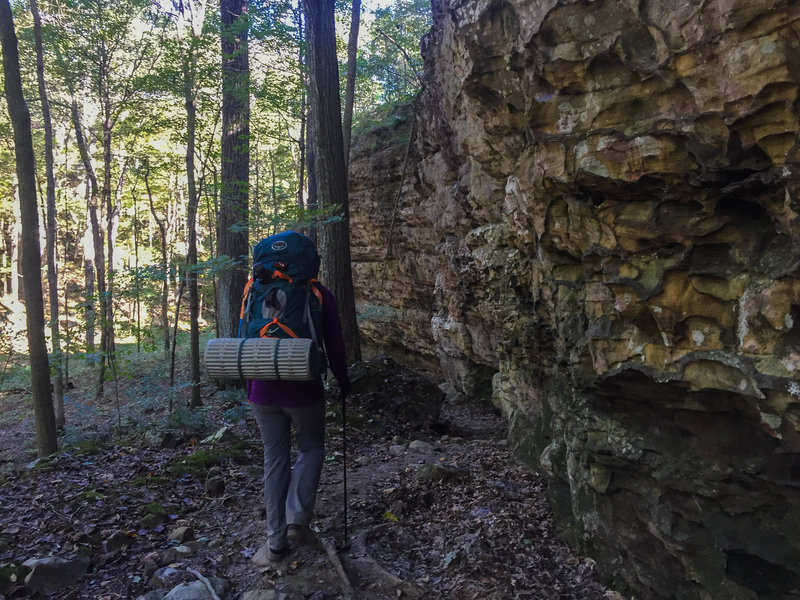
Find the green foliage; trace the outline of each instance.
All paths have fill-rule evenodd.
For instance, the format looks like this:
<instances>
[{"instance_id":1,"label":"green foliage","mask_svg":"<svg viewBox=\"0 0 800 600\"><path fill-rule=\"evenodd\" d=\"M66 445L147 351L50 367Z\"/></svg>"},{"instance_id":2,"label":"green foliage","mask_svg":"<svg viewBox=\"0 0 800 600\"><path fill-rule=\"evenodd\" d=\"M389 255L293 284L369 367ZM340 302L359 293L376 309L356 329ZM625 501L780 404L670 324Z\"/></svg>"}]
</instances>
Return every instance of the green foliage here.
<instances>
[{"instance_id":1,"label":"green foliage","mask_svg":"<svg viewBox=\"0 0 800 600\"><path fill-rule=\"evenodd\" d=\"M98 293L84 290L84 251L92 248L87 232L87 200L94 194L77 147L70 106L75 99L92 163L101 187L105 176L102 148L105 111L112 122L111 201L120 218L114 236L116 264L113 295L117 348L136 338L144 342L144 353L136 358L123 350L109 375L136 381L135 390L121 400L127 424L144 429L147 411L160 411L171 399L178 409L158 426L191 429L204 427L201 411L182 413L183 384L164 390L162 378L168 370L161 351L150 354L160 333L162 283L169 282L171 310L185 265L187 201L185 76L194 75L197 110L195 166L200 197L197 226L199 259L196 267L205 319L213 319L215 280L240 257L216 257L221 135L220 17L217 5L210 4L199 37L188 27L180 32L175 3L160 4L142 0L122 0L112 3L93 0L50 0L40 3L43 25L44 61L55 136L60 291L69 307L69 320L61 316L62 334L70 333L70 377L88 388L103 355L86 347L86 310L99 311ZM343 218L337 206L318 211L298 207L299 185L301 119L306 106L301 15L296 0L254 0L249 10L251 89L249 217L239 225L249 227L251 243L283 229L304 229ZM354 123L361 128L391 120L391 105L409 102L418 91L421 66L419 39L431 24L428 0L398 0L363 18ZM31 112L39 181L44 181L42 109L38 100L31 16L26 5L15 1L15 25L20 41L25 92ZM13 138L4 102L0 96L0 252L9 257L13 223L14 173ZM0 337L0 390L29 390L29 372L8 358L13 335L4 331ZM68 394L67 403L87 423L99 417L88 404L77 404L80 394ZM169 231L167 264L162 264L162 243L155 217L162 220ZM337 0L336 12L345 32L349 26L350 1ZM3 277L11 269L0 260L0 295L7 290ZM102 205L99 217L106 227L107 208ZM102 316L95 314L97 344ZM179 352L186 351L185 335L180 334ZM347 38L341 38L338 47L344 52ZM65 437L79 435L68 428ZM185 325L185 311L178 324Z\"/></svg>"},{"instance_id":2,"label":"green foliage","mask_svg":"<svg viewBox=\"0 0 800 600\"><path fill-rule=\"evenodd\" d=\"M221 455L204 450L198 450L193 453L185 457L180 457L167 464L166 471L174 475L188 474L195 475L205 472L212 467L220 464L221 460Z\"/></svg>"},{"instance_id":3,"label":"green foliage","mask_svg":"<svg viewBox=\"0 0 800 600\"><path fill-rule=\"evenodd\" d=\"M167 514L166 510L160 503L156 502L151 502L145 506L146 512L150 514L161 515L165 515Z\"/></svg>"},{"instance_id":4,"label":"green foliage","mask_svg":"<svg viewBox=\"0 0 800 600\"><path fill-rule=\"evenodd\" d=\"M364 23L368 40L360 50L357 68L356 108L354 118L357 127L364 128L380 123L382 114L392 107L410 103L420 90L423 68L420 47L420 39L430 29L432 22L429 0L394 0L393 4L376 10L373 21Z\"/></svg>"},{"instance_id":5,"label":"green foliage","mask_svg":"<svg viewBox=\"0 0 800 600\"><path fill-rule=\"evenodd\" d=\"M105 499L107 496L97 491L88 489L83 491L79 494L79 498L84 500L97 502Z\"/></svg>"},{"instance_id":6,"label":"green foliage","mask_svg":"<svg viewBox=\"0 0 800 600\"><path fill-rule=\"evenodd\" d=\"M86 456L95 454L99 453L100 449L97 440L93 439L87 439L79 441L76 447L76 454L79 456Z\"/></svg>"},{"instance_id":7,"label":"green foliage","mask_svg":"<svg viewBox=\"0 0 800 600\"><path fill-rule=\"evenodd\" d=\"M213 424L206 418L207 407L202 407L194 409L190 409L180 402L176 402L174 411L167 415L159 429L166 431L175 430L187 432L198 436L208 432L213 428Z\"/></svg>"},{"instance_id":8,"label":"green foliage","mask_svg":"<svg viewBox=\"0 0 800 600\"><path fill-rule=\"evenodd\" d=\"M26 364L14 364L12 363L4 370L2 378L0 381L0 390L4 391L21 390L30 392L30 367ZM6 356L0 356L5 362Z\"/></svg>"}]
</instances>

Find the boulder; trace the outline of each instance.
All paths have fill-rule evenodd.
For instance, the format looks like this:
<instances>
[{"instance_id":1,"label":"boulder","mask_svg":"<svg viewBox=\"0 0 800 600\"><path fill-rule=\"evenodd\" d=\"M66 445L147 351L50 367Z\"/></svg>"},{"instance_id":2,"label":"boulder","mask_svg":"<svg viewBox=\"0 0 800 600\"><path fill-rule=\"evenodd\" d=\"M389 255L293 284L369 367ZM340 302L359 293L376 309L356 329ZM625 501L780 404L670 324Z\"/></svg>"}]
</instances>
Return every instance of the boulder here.
<instances>
[{"instance_id":1,"label":"boulder","mask_svg":"<svg viewBox=\"0 0 800 600\"><path fill-rule=\"evenodd\" d=\"M31 569L25 579L25 585L29 588L42 594L52 593L63 589L79 581L88 571L91 562L89 557L80 555L68 558L54 556L41 558L33 558L24 562L23 566Z\"/></svg>"},{"instance_id":2,"label":"boulder","mask_svg":"<svg viewBox=\"0 0 800 600\"><path fill-rule=\"evenodd\" d=\"M362 364L353 376L354 405L390 434L409 432L396 422L436 423L441 395L456 403L492 400L509 422L509 446L528 464L547 474L554 515L569 542L597 561L597 572L628 596L658 599L787 597L800 589L800 417L800 169L798 159L796 5L786 0L671 2L441 0L434 4L433 25L422 45L426 79L413 111L394 113L393 122L355 141L350 169L351 245L359 324L366 348L376 348L409 365L429 368L447 381L443 391L410 384L382 359ZM415 122L416 140L407 145Z\"/></svg>"},{"instance_id":3,"label":"boulder","mask_svg":"<svg viewBox=\"0 0 800 600\"><path fill-rule=\"evenodd\" d=\"M192 527L186 526L178 527L169 533L169 539L174 540L180 542L185 542L190 541L194 539L194 531Z\"/></svg>"},{"instance_id":4,"label":"boulder","mask_svg":"<svg viewBox=\"0 0 800 600\"><path fill-rule=\"evenodd\" d=\"M164 600L213 600L212 596L204 582L198 580L192 582L179 584L164 596ZM208 579L217 596L222 600L225 600L231 587L227 580L216 577L209 577Z\"/></svg>"}]
</instances>

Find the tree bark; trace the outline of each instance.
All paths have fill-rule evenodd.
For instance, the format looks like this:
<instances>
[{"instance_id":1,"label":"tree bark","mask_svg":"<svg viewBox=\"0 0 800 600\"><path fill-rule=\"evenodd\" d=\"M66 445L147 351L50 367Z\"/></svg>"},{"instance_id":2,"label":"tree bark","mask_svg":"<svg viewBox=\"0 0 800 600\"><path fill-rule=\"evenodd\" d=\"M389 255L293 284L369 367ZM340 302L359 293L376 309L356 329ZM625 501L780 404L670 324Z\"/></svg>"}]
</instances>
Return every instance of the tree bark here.
<instances>
[{"instance_id":1,"label":"tree bark","mask_svg":"<svg viewBox=\"0 0 800 600\"><path fill-rule=\"evenodd\" d=\"M136 327L137 353L141 352L141 285L142 275L140 269L139 240L139 226L138 201L135 192L133 196L134 219L133 228L134 235L133 239L134 243L135 277L135 304L134 309L136 317Z\"/></svg>"},{"instance_id":2,"label":"tree bark","mask_svg":"<svg viewBox=\"0 0 800 600\"><path fill-rule=\"evenodd\" d=\"M163 334L165 358L169 356L170 342L168 315L169 308L168 304L169 300L169 269L168 246L168 224L163 219L159 218L156 212L149 180L149 170L145 169L144 178L150 209L150 213L156 222L159 229L161 240L162 265L164 270L164 278L162 288L161 308L162 316L162 330Z\"/></svg>"},{"instance_id":3,"label":"tree bark","mask_svg":"<svg viewBox=\"0 0 800 600\"><path fill-rule=\"evenodd\" d=\"M93 353L95 349L95 322L94 299L95 274L94 261L94 250L92 230L92 220L89 213L90 209L90 205L91 183L87 182L87 211L86 215L87 219L86 228L83 237L84 259L84 273L85 277L84 292L84 318L86 326L86 332L85 339L87 352Z\"/></svg>"},{"instance_id":4,"label":"tree bark","mask_svg":"<svg viewBox=\"0 0 800 600\"><path fill-rule=\"evenodd\" d=\"M325 282L337 296L348 358L352 361L360 360L361 356L354 298L349 233L349 209L342 129L341 106L339 98L339 76L335 34L334 3L324 0L307 0L304 4L307 20L307 35L309 52L310 82L310 92L314 124L314 136L317 155L316 172L320 202L323 207L338 205L342 212L342 218L321 228L321 245Z\"/></svg>"},{"instance_id":5,"label":"tree bark","mask_svg":"<svg viewBox=\"0 0 800 600\"><path fill-rule=\"evenodd\" d=\"M103 150L103 174L102 199L106 212L107 269L106 292L101 300L102 314L101 349L105 354L100 371L100 380L98 384L98 396L102 394L106 360L110 361L114 360L114 329L113 306L115 267L115 238L114 233L117 214L112 203L112 136L113 124L110 86L111 68L105 40L101 40L100 46L99 67L100 97L103 120L102 128ZM102 29L104 13L101 0L97 0L98 20Z\"/></svg>"},{"instance_id":6,"label":"tree bark","mask_svg":"<svg viewBox=\"0 0 800 600\"><path fill-rule=\"evenodd\" d=\"M45 81L41 21L37 0L30 0L30 7L33 18L36 53L38 91L42 108L45 137L46 197L47 218L46 237L47 274L50 311L50 325L53 359L55 370L53 381L53 396L56 425L60 430L65 424L63 396L63 371L59 321L59 301L58 290L56 221L57 223L53 146L53 133L49 102Z\"/></svg>"},{"instance_id":7,"label":"tree bark","mask_svg":"<svg viewBox=\"0 0 800 600\"><path fill-rule=\"evenodd\" d=\"M304 44L303 15L301 0L298 0L297 12L298 46L298 65L300 78L302 83L301 90L300 119L300 133L298 141L299 155L297 205L301 211L305 208L304 192L305 184L306 156L307 106L307 81L305 63Z\"/></svg>"},{"instance_id":8,"label":"tree bark","mask_svg":"<svg viewBox=\"0 0 800 600\"><path fill-rule=\"evenodd\" d=\"M9 277L10 282L9 291L14 301L19 301L21 298L21 285L20 260L20 248L22 241L21 212L18 198L16 198L12 206L13 218L11 232L11 242L10 246L11 266Z\"/></svg>"},{"instance_id":9,"label":"tree bark","mask_svg":"<svg viewBox=\"0 0 800 600\"><path fill-rule=\"evenodd\" d=\"M187 218L188 245L186 274L189 290L190 326L190 356L191 386L190 407L196 407L202 405L200 390L199 310L198 276L196 269L197 259L197 240L196 225L199 202L194 161L196 140L196 118L197 114L196 95L196 78L198 57L196 47L196 40L202 32L202 23L205 13L205 2L198 2L190 8L189 20L192 27L192 36L189 40L188 47L183 56L183 84L184 100L187 118L187 142L185 160L186 164L188 193ZM179 36L184 36L185 5L181 2L179 9L181 17L178 24Z\"/></svg>"},{"instance_id":10,"label":"tree bark","mask_svg":"<svg viewBox=\"0 0 800 600\"><path fill-rule=\"evenodd\" d=\"M101 320L105 310L106 286L103 235L100 225L98 213L98 181L91 160L83 132L77 101L73 95L71 106L72 123L76 133L76 143L89 181L88 202L88 228L91 233L93 251L93 267L96 286L90 289L88 284L89 270L92 266L87 261L87 303L93 303L87 307L87 312L91 310L91 323L92 333L90 337L88 330L90 326L89 319L87 319L87 343L91 336L91 350L94 351L94 326L97 313L93 310L95 290L98 296L101 312ZM72 93L72 87L69 83L70 93ZM104 366L100 367L104 374ZM98 393L102 391L101 386Z\"/></svg>"},{"instance_id":11,"label":"tree bark","mask_svg":"<svg viewBox=\"0 0 800 600\"><path fill-rule=\"evenodd\" d=\"M313 224L309 233L309 237L316 245L319 241L319 227L320 217L316 213L320 208L318 192L316 151L314 115L313 117L314 108L310 101L307 106L306 149L308 191L307 206L311 213L311 217Z\"/></svg>"},{"instance_id":12,"label":"tree bark","mask_svg":"<svg viewBox=\"0 0 800 600\"><path fill-rule=\"evenodd\" d=\"M237 333L241 295L246 282L249 250L248 222L249 218L248 196L249 192L249 111L248 13L246 0L222 0L220 4L221 14L222 90L222 164L217 252L219 257L229 257L236 265L220 275L218 283L218 300L217 315L220 337L236 337Z\"/></svg>"},{"instance_id":13,"label":"tree bark","mask_svg":"<svg viewBox=\"0 0 800 600\"><path fill-rule=\"evenodd\" d=\"M41 259L35 176L35 165L31 129L30 113L24 99L19 64L18 47L9 0L0 0L0 40L2 47L5 94L13 128L16 163L23 235L21 264L24 280L24 295L26 303L26 319L31 371L31 385L34 408L38 456L47 456L57 450L56 427L50 385L48 357L44 329L44 303L41 282Z\"/></svg>"},{"instance_id":14,"label":"tree bark","mask_svg":"<svg viewBox=\"0 0 800 600\"><path fill-rule=\"evenodd\" d=\"M353 0L351 15L351 26L349 34L348 47L348 55L346 79L345 94L345 103L343 119L343 145L344 151L345 167L349 169L349 159L351 142L352 122L354 105L358 39L360 24L361 0ZM349 177L345 180L349 183Z\"/></svg>"}]
</instances>

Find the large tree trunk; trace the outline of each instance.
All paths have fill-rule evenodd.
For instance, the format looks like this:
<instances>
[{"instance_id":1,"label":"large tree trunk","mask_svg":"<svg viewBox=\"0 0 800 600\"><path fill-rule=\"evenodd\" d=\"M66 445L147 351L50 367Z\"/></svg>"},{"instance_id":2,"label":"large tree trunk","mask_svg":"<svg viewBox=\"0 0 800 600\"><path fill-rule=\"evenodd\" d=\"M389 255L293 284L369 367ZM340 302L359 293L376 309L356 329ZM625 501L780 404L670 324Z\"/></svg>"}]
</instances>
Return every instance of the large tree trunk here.
<instances>
[{"instance_id":1,"label":"large tree trunk","mask_svg":"<svg viewBox=\"0 0 800 600\"><path fill-rule=\"evenodd\" d=\"M300 115L300 133L298 141L299 153L298 182L297 202L299 209L305 208L304 191L305 184L306 152L307 110L307 81L305 64L304 43L303 14L301 0L298 0L296 15L297 15L298 45L298 65L301 82L303 82L301 94Z\"/></svg>"},{"instance_id":2,"label":"large tree trunk","mask_svg":"<svg viewBox=\"0 0 800 600\"><path fill-rule=\"evenodd\" d=\"M318 192L316 158L316 145L314 132L315 128L313 112L314 108L309 101L307 108L306 151L308 190L307 207L311 212L313 223L309 233L309 236L315 244L319 242L319 223L321 219L316 213L320 208Z\"/></svg>"},{"instance_id":3,"label":"large tree trunk","mask_svg":"<svg viewBox=\"0 0 800 600\"><path fill-rule=\"evenodd\" d=\"M249 247L248 223L249 161L249 101L248 20L246 0L221 0L222 102L222 166L217 253L219 257L227 256L235 262L235 267L224 272L219 277L217 315L220 337L236 337L237 333L241 295L246 282Z\"/></svg>"},{"instance_id":4,"label":"large tree trunk","mask_svg":"<svg viewBox=\"0 0 800 600\"><path fill-rule=\"evenodd\" d=\"M49 104L44 75L44 65L41 23L37 0L31 0L30 5L33 18L36 52L38 91L42 106L45 135L46 197L47 218L46 237L47 274L50 311L50 326L53 358L55 367L53 382L53 395L56 425L59 429L64 427L65 423L63 396L63 375L59 320L59 297L58 293L56 224L57 220L54 168L53 143L53 132Z\"/></svg>"},{"instance_id":5,"label":"large tree trunk","mask_svg":"<svg viewBox=\"0 0 800 600\"><path fill-rule=\"evenodd\" d=\"M31 131L30 115L24 99L20 74L17 40L13 24L11 9L8 0L0 0L0 40L2 47L5 93L14 133L14 141L23 237L21 266L25 282L26 321L30 360L32 397L34 406L38 456L47 456L57 450L56 426L50 387L48 356L45 338L44 305L41 281L41 255L35 179L35 165Z\"/></svg>"},{"instance_id":6,"label":"large tree trunk","mask_svg":"<svg viewBox=\"0 0 800 600\"><path fill-rule=\"evenodd\" d=\"M336 48L334 9L333 3L326 0L307 0L304 5L306 11L310 74L309 85L314 123L314 136L317 155L317 186L320 202L323 207L337 205L341 207L343 218L321 228L321 246L326 284L331 288L338 300L348 359L355 362L361 358L359 335L356 318L352 273L349 233L349 209L339 93L339 75Z\"/></svg>"},{"instance_id":7,"label":"large tree trunk","mask_svg":"<svg viewBox=\"0 0 800 600\"><path fill-rule=\"evenodd\" d=\"M360 24L361 0L353 0L351 16L351 26L349 34L347 67L345 91L345 103L343 119L343 147L344 151L345 167L349 169L349 159L351 140L352 122L354 105L357 55L358 41L358 35ZM349 182L348 178L345 182Z\"/></svg>"}]
</instances>

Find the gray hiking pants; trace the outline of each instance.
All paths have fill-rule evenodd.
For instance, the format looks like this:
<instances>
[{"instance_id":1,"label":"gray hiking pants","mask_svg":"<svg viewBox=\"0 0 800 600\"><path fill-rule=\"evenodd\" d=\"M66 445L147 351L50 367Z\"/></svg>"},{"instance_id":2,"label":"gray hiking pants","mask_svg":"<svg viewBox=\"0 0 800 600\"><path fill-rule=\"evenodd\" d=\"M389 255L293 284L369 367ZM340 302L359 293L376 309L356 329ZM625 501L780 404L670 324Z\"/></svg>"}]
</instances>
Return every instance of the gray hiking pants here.
<instances>
[{"instance_id":1,"label":"gray hiking pants","mask_svg":"<svg viewBox=\"0 0 800 600\"><path fill-rule=\"evenodd\" d=\"M308 406L295 408L251 404L260 432L264 447L264 496L266 509L268 542L271 549L280 550L287 546L287 523L307 525L313 516L317 490L324 456L325 413L323 399ZM298 454L294 467L290 467L291 425L294 425Z\"/></svg>"}]
</instances>

